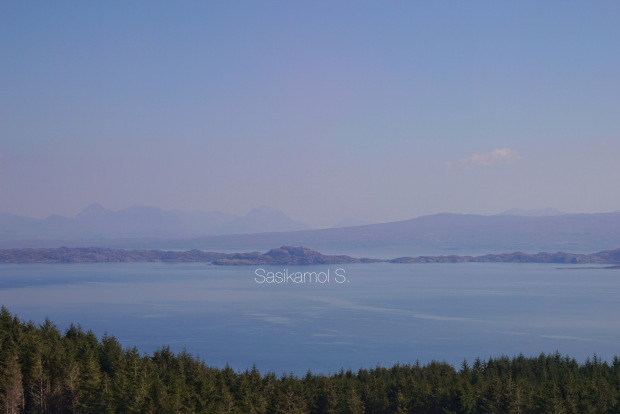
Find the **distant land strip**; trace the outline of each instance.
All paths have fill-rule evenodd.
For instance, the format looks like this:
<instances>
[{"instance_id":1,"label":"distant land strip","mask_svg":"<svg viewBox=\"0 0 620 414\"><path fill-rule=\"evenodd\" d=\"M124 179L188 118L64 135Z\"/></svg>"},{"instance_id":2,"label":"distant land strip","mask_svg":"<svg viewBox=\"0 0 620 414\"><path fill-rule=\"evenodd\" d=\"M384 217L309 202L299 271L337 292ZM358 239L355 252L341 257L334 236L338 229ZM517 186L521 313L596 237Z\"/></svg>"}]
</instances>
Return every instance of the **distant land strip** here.
<instances>
[{"instance_id":1,"label":"distant land strip","mask_svg":"<svg viewBox=\"0 0 620 414\"><path fill-rule=\"evenodd\" d=\"M305 247L282 246L266 252L230 253L206 252L198 250L180 251L146 250L131 250L93 247L89 248L36 248L0 249L0 263L107 263L152 262L180 263L201 262L217 265L301 265L324 264L369 263L383 262L394 263L454 263L477 262L502 263L545 263L568 264L611 264L610 268L620 268L620 249L608 250L590 254L578 254L561 252L551 253L544 252L533 254L519 252L500 254L489 254L481 256L464 256L454 255L401 257L389 260L365 258L356 258L345 255L325 255Z\"/></svg>"}]
</instances>

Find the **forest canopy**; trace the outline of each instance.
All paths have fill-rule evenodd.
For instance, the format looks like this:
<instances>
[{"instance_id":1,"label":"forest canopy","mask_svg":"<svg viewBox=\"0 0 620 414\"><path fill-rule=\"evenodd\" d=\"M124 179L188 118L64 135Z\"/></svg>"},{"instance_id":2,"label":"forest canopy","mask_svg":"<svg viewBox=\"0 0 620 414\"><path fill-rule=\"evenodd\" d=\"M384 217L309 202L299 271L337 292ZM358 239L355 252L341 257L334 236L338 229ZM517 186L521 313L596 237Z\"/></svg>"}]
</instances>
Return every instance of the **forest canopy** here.
<instances>
[{"instance_id":1,"label":"forest canopy","mask_svg":"<svg viewBox=\"0 0 620 414\"><path fill-rule=\"evenodd\" d=\"M533 357L505 356L463 363L457 368L443 362L417 363L342 371L329 375L307 374L301 378L289 374L261 373L254 367L235 372L231 367L216 368L185 352L175 354L166 346L149 355L140 353L136 348L125 348L112 336L97 337L91 332L73 324L62 333L49 319L40 325L22 321L3 307L0 313L0 411L7 413L324 413L513 413L563 412L568 413L620 413L620 358L616 357L610 363L595 356L582 363L556 352Z\"/></svg>"}]
</instances>

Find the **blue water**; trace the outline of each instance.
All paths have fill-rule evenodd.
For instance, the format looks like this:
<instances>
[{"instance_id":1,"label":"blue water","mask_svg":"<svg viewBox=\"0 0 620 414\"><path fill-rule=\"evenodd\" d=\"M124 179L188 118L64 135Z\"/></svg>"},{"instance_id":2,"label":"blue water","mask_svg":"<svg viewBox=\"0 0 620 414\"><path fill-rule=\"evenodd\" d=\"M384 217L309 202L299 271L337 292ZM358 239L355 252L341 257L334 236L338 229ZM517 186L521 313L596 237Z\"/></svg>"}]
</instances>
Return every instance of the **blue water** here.
<instances>
[{"instance_id":1,"label":"blue water","mask_svg":"<svg viewBox=\"0 0 620 414\"><path fill-rule=\"evenodd\" d=\"M309 370L316 373L329 373L344 369L440 360L459 365L461 360L522 353L527 356L558 351L581 360L594 354L609 360L620 351L620 270L590 269L557 269L558 265L473 263L453 264L372 264L264 267L265 272L330 272L329 282L317 283L315 278L305 283L256 283L255 267L221 267L199 264L134 263L130 264L58 264L0 265L0 302L20 318L41 324L47 316L63 331L72 322L101 335L105 332L116 336L123 345L149 353L165 344L175 351L186 350L212 366L222 367L227 363L236 370L245 370L254 364L261 370L302 375Z\"/></svg>"}]
</instances>

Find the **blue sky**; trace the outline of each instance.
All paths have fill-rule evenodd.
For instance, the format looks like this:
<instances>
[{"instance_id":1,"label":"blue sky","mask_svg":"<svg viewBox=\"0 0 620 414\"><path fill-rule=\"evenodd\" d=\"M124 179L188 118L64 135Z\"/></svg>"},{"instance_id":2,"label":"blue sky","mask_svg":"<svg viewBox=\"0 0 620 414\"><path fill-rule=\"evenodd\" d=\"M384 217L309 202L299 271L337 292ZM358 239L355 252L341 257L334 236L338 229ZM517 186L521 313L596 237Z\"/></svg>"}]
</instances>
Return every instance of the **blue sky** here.
<instances>
[{"instance_id":1,"label":"blue sky","mask_svg":"<svg viewBox=\"0 0 620 414\"><path fill-rule=\"evenodd\" d=\"M93 201L113 210L135 205L155 205L167 209L223 211L240 215L259 205L269 205L315 227L328 226L347 216L370 222L399 220L440 212L492 214L514 207L530 209L552 207L569 212L600 212L620 210L620 35L618 2L532 2L289 2L3 2L0 8L0 211L37 217L53 214L74 215Z\"/></svg>"}]
</instances>

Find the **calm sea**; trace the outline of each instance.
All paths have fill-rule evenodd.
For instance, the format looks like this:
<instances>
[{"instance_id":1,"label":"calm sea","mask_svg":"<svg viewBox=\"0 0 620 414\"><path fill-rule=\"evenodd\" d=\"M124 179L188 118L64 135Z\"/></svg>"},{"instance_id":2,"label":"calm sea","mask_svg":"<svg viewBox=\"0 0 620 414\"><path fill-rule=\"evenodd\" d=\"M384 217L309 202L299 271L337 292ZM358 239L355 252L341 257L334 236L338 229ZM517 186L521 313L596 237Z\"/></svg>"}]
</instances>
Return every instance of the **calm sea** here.
<instances>
[{"instance_id":1,"label":"calm sea","mask_svg":"<svg viewBox=\"0 0 620 414\"><path fill-rule=\"evenodd\" d=\"M458 365L465 359L471 361L477 357L523 354L529 356L558 351L582 361L595 354L607 360L620 353L620 270L596 269L558 269L558 265L473 263L453 264L365 264L320 266L242 267L220 267L203 264L134 263L130 264L58 264L0 265L0 302L20 318L41 324L47 316L63 331L73 322L100 335L106 332L117 337L122 344L147 353L167 344L175 351L186 350L212 366L223 367L227 363L236 370L245 370L254 364L261 370L302 375L309 370L316 373L331 373L339 370L438 360ZM317 272L306 275L305 283L294 283L296 272Z\"/></svg>"}]
</instances>

